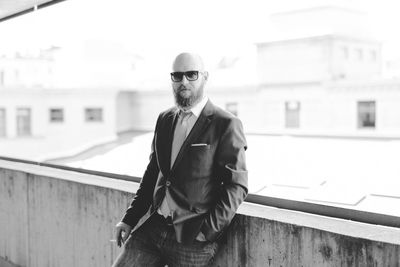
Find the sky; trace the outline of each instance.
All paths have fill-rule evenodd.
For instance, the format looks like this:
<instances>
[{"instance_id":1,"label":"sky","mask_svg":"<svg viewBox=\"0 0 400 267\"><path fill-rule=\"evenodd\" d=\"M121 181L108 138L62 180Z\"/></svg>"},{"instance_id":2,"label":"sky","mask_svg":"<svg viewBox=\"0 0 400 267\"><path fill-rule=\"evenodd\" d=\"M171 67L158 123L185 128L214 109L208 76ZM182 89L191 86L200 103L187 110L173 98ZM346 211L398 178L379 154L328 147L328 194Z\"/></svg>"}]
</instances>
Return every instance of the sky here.
<instances>
[{"instance_id":1,"label":"sky","mask_svg":"<svg viewBox=\"0 0 400 267\"><path fill-rule=\"evenodd\" d=\"M101 0L69 0L51 7L36 12L4 23L0 29L9 37L7 42L13 47L23 44L22 40L29 40L32 47L41 46L51 43L63 45L71 45L84 39L105 39L119 41L139 52L151 50L166 50L184 48L196 50L206 47L217 47L223 44L234 42L236 48L238 42L245 43L251 38L252 32L248 31L251 18L247 17L245 23L240 18L240 10L251 14L253 7L242 2L216 1L138 1L117 0L112 2ZM15 34L16 30L20 34Z\"/></svg>"},{"instance_id":2,"label":"sky","mask_svg":"<svg viewBox=\"0 0 400 267\"><path fill-rule=\"evenodd\" d=\"M285 0L278 1L268 0L226 0L214 1L210 0L196 1L172 0L168 1L156 0L141 1L137 0L68 0L57 4L11 20L0 23L1 44L0 53L21 47L21 49L32 49L49 45L72 46L84 40L92 39L97 40L105 39L123 43L126 47L140 54L158 54L173 53L184 50L199 51L211 56L220 54L222 50L228 54L236 54L245 47L268 37L271 26L268 20L270 14L319 5L337 5L349 7L366 13L372 22L370 26L372 34L389 45L392 53L400 53L394 49L400 40L394 29L396 25L400 25L400 18L398 14L399 0Z\"/></svg>"},{"instance_id":3,"label":"sky","mask_svg":"<svg viewBox=\"0 0 400 267\"><path fill-rule=\"evenodd\" d=\"M195 52L202 56L209 71L214 73L223 57L242 59L235 66L237 74L230 75L228 80L236 85L253 83L256 75L256 43L277 38L284 32L269 17L274 14L319 6L338 6L361 12L362 16L354 21L333 17L332 25L340 25L341 29L358 28L354 25L361 24L372 37L383 42L383 60L400 59L400 37L397 33L394 25L400 25L400 17L397 13L399 0L221 0L217 1L209 0L196 1L190 0L149 0L145 1L133 0L68 0L43 9L0 23L0 55L14 55L16 51L22 54L34 54L52 46L62 47L62 52L58 53L61 71L57 81L64 86L80 86L86 83L93 85L93 77L87 74L89 69L94 73L96 82L102 85L109 83L123 87L132 84L143 89L159 87L169 81L165 71L171 69L171 63L177 54L184 51ZM118 68L113 66L112 58L120 55L120 64L131 64L126 55L143 58L134 76L128 73L129 67ZM323 25L317 16L305 28L312 33L313 29ZM291 32L299 35L304 34L296 22L288 23ZM211 78L211 83L224 84L228 81L224 78L219 81ZM104 71L103 80L99 79L99 72Z\"/></svg>"}]
</instances>

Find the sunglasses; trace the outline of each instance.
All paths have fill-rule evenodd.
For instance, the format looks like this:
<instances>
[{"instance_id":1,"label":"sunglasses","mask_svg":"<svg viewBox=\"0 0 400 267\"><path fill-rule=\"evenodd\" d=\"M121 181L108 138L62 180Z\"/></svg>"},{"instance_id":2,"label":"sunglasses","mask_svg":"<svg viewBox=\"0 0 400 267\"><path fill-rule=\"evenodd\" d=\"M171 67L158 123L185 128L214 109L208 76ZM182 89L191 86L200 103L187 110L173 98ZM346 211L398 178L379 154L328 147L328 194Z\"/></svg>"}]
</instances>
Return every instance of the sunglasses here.
<instances>
[{"instance_id":1,"label":"sunglasses","mask_svg":"<svg viewBox=\"0 0 400 267\"><path fill-rule=\"evenodd\" d=\"M180 82L183 80L183 76L185 76L188 81L195 81L198 79L199 73L203 74L203 72L195 71L188 71L184 72L172 72L171 75L171 80L174 82Z\"/></svg>"}]
</instances>

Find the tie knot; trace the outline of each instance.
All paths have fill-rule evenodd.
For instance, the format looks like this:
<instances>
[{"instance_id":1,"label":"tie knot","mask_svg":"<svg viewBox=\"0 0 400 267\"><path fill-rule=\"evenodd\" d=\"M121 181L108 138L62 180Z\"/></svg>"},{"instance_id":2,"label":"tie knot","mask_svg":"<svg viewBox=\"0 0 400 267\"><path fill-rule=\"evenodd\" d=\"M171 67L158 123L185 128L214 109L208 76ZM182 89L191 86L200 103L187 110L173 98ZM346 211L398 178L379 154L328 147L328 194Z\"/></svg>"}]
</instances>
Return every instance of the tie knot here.
<instances>
[{"instance_id":1,"label":"tie knot","mask_svg":"<svg viewBox=\"0 0 400 267\"><path fill-rule=\"evenodd\" d=\"M180 113L181 121L184 122L188 120L192 114L192 112L190 111L181 111Z\"/></svg>"}]
</instances>

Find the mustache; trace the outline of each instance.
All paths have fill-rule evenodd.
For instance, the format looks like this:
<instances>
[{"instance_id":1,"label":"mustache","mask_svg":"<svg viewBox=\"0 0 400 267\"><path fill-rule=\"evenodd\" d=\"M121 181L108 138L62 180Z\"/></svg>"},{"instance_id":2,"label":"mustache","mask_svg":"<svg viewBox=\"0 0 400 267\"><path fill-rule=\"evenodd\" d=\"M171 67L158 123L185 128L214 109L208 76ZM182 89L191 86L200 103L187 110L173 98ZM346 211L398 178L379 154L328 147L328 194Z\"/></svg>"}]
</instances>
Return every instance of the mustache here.
<instances>
[{"instance_id":1,"label":"mustache","mask_svg":"<svg viewBox=\"0 0 400 267\"><path fill-rule=\"evenodd\" d=\"M189 88L184 85L180 85L178 88L178 90L179 92L185 90L190 90L190 88Z\"/></svg>"}]
</instances>

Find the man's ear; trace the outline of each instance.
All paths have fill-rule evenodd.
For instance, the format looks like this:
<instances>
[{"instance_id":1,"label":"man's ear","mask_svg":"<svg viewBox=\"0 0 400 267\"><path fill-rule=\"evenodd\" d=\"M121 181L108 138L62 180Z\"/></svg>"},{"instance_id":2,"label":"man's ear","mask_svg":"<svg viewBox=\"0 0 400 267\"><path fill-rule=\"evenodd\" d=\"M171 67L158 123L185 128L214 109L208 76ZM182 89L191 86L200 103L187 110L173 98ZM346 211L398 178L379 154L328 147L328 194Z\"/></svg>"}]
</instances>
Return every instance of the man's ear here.
<instances>
[{"instance_id":1,"label":"man's ear","mask_svg":"<svg viewBox=\"0 0 400 267\"><path fill-rule=\"evenodd\" d=\"M208 71L204 71L203 75L206 81L208 80L209 75Z\"/></svg>"}]
</instances>

